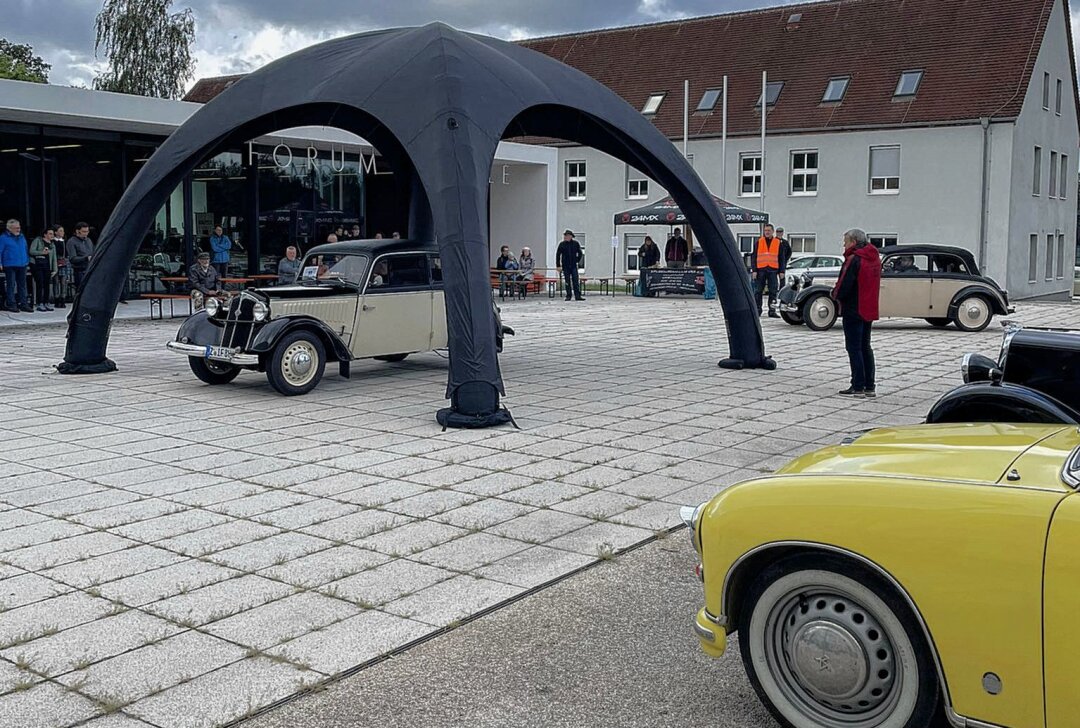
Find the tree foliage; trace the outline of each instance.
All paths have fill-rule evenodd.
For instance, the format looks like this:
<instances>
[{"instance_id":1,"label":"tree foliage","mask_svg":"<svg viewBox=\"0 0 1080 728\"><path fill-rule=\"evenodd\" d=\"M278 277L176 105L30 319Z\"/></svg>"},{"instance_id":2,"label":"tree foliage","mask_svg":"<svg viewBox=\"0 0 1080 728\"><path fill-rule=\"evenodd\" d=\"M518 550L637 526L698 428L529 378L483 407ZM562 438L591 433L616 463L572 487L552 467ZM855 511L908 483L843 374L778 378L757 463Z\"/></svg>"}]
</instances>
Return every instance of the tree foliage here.
<instances>
[{"instance_id":1,"label":"tree foliage","mask_svg":"<svg viewBox=\"0 0 1080 728\"><path fill-rule=\"evenodd\" d=\"M108 70L95 78L94 85L97 89L145 96L176 99L183 95L186 82L193 78L195 62L191 50L195 35L195 22L191 9L170 13L173 0L105 0L95 23L96 38L95 51L103 50L109 65Z\"/></svg>"},{"instance_id":2,"label":"tree foliage","mask_svg":"<svg viewBox=\"0 0 1080 728\"><path fill-rule=\"evenodd\" d=\"M34 55L32 46L25 44L15 44L0 37L0 78L41 83L48 83L48 76L51 66L38 56Z\"/></svg>"}]
</instances>

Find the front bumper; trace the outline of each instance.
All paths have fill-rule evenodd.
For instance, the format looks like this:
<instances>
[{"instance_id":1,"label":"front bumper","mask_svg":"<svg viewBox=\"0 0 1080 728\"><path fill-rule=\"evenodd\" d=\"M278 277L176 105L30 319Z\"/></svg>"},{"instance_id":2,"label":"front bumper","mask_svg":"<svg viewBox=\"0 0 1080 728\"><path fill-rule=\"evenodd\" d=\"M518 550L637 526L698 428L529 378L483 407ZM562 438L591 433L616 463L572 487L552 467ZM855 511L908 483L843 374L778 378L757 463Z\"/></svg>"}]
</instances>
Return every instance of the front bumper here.
<instances>
[{"instance_id":1,"label":"front bumper","mask_svg":"<svg viewBox=\"0 0 1080 728\"><path fill-rule=\"evenodd\" d=\"M779 310L783 312L792 313L798 313L800 309L799 307L793 304L785 302L781 300L778 305Z\"/></svg>"},{"instance_id":2,"label":"front bumper","mask_svg":"<svg viewBox=\"0 0 1080 728\"><path fill-rule=\"evenodd\" d=\"M725 653L727 642L727 636L726 631L719 621L702 608L695 617L693 628L695 634L698 638L702 649L708 655L715 658L721 657Z\"/></svg>"},{"instance_id":3,"label":"front bumper","mask_svg":"<svg viewBox=\"0 0 1080 728\"><path fill-rule=\"evenodd\" d=\"M166 348L175 353L183 355L227 363L239 366L255 366L259 364L259 355L239 353L235 348L231 357L208 357L208 347L194 344L186 344L175 341L166 343Z\"/></svg>"}]
</instances>

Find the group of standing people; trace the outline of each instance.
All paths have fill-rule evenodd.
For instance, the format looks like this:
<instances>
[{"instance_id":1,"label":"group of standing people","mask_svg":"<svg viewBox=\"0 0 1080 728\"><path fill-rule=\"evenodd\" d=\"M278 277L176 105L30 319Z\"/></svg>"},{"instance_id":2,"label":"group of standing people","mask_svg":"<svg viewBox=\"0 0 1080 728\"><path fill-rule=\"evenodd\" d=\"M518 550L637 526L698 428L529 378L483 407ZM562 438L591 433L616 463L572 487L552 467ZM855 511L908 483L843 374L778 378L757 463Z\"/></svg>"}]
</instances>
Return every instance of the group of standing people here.
<instances>
[{"instance_id":1,"label":"group of standing people","mask_svg":"<svg viewBox=\"0 0 1080 728\"><path fill-rule=\"evenodd\" d=\"M639 269L652 268L659 265L662 258L668 268L684 268L688 265L690 257L690 244L682 234L681 228L675 228L669 237L662 255L660 249L651 236L646 235L637 252Z\"/></svg>"},{"instance_id":2,"label":"group of standing people","mask_svg":"<svg viewBox=\"0 0 1080 728\"><path fill-rule=\"evenodd\" d=\"M81 285L94 254L95 246L89 235L89 225L84 222L76 223L73 236L65 240L65 229L60 225L52 225L28 243L18 219L7 220L4 231L0 235L0 271L3 275L5 293L3 302L5 310L15 313L22 312L27 313L52 311L55 306L64 307L63 296L54 295L54 283L58 280L62 267L67 267L71 272L77 290ZM37 306L31 306L31 293L27 281L28 272L32 275L34 284L32 298Z\"/></svg>"}]
</instances>

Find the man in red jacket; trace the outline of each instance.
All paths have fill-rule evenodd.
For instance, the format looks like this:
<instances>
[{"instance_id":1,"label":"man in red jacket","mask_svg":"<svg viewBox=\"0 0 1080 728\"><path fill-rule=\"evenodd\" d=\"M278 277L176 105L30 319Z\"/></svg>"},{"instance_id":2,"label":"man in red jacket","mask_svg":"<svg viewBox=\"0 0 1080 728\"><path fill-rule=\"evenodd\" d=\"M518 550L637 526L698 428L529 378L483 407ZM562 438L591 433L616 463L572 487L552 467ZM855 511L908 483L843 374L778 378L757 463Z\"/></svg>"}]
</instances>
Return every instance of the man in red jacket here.
<instances>
[{"instance_id":1,"label":"man in red jacket","mask_svg":"<svg viewBox=\"0 0 1080 728\"><path fill-rule=\"evenodd\" d=\"M840 309L846 346L851 370L851 383L849 388L839 391L840 395L858 397L876 397L876 390L874 353L871 344L872 322L879 319L879 301L881 274L881 260L877 249L868 242L865 232L859 229L852 229L844 234L844 264L832 294Z\"/></svg>"}]
</instances>

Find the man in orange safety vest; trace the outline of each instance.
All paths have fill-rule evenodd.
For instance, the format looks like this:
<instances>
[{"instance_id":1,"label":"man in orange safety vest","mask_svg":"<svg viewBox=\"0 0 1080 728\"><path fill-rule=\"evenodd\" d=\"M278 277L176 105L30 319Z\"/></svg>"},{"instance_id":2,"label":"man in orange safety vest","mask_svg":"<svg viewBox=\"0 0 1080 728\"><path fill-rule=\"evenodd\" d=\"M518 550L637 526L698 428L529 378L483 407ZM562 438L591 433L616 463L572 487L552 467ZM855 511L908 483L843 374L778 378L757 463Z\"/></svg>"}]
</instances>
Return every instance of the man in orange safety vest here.
<instances>
[{"instance_id":1,"label":"man in orange safety vest","mask_svg":"<svg viewBox=\"0 0 1080 728\"><path fill-rule=\"evenodd\" d=\"M757 304L759 317L762 312L761 298L767 286L769 295L769 317L779 317L777 310L777 295L779 287L779 277L781 269L781 239L774 234L774 227L770 224L765 224L763 232L763 236L758 239L751 254L751 269L754 285L755 297Z\"/></svg>"}]
</instances>

